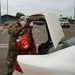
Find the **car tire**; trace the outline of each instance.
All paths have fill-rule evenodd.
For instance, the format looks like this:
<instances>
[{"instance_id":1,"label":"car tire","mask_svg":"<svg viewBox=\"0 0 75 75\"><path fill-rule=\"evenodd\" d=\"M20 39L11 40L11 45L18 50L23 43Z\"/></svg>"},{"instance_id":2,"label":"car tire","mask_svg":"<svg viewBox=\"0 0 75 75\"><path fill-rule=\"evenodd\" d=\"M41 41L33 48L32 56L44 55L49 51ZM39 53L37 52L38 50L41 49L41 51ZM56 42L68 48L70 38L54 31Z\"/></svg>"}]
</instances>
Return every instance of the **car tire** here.
<instances>
[{"instance_id":1,"label":"car tire","mask_svg":"<svg viewBox=\"0 0 75 75\"><path fill-rule=\"evenodd\" d=\"M67 25L67 28L71 27L69 26L71 25Z\"/></svg>"}]
</instances>

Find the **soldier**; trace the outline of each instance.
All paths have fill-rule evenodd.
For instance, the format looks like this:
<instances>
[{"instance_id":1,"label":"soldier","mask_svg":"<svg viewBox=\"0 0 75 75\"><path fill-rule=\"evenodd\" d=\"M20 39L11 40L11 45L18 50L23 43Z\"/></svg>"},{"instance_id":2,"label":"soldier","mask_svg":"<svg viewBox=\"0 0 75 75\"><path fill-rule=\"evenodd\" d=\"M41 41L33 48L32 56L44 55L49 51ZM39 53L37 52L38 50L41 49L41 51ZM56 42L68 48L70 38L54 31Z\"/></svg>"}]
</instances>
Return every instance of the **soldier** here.
<instances>
[{"instance_id":1,"label":"soldier","mask_svg":"<svg viewBox=\"0 0 75 75\"><path fill-rule=\"evenodd\" d=\"M17 14L16 12L16 21L11 25L10 26L8 29L9 39L9 47L7 57L6 71L6 75L12 75L14 68L17 56L19 53L17 47L16 40L18 37L21 31L23 30L24 26L23 26L25 23L25 19L23 18L22 22L20 19L20 17L24 16L22 17L25 17L26 16L22 13L18 12Z\"/></svg>"},{"instance_id":2,"label":"soldier","mask_svg":"<svg viewBox=\"0 0 75 75\"><path fill-rule=\"evenodd\" d=\"M22 36L18 38L17 43L18 46L20 51L19 50L20 54L36 54L36 47L34 39L32 33L32 26L31 28L30 23L32 20L28 18L27 17L25 27L22 32L21 35Z\"/></svg>"}]
</instances>

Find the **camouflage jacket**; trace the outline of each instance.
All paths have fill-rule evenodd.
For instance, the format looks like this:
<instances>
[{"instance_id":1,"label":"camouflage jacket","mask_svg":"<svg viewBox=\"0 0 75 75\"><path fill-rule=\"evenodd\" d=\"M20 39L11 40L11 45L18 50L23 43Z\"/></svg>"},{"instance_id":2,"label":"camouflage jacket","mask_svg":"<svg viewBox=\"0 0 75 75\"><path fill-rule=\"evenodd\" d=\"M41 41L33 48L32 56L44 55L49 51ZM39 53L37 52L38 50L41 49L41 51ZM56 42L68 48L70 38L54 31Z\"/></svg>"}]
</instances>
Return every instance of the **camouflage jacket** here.
<instances>
[{"instance_id":1,"label":"camouflage jacket","mask_svg":"<svg viewBox=\"0 0 75 75\"><path fill-rule=\"evenodd\" d=\"M23 28L21 27L23 26L19 25L15 22L8 28L9 40L9 48L11 46L15 48L16 44L16 40L18 37Z\"/></svg>"}]
</instances>

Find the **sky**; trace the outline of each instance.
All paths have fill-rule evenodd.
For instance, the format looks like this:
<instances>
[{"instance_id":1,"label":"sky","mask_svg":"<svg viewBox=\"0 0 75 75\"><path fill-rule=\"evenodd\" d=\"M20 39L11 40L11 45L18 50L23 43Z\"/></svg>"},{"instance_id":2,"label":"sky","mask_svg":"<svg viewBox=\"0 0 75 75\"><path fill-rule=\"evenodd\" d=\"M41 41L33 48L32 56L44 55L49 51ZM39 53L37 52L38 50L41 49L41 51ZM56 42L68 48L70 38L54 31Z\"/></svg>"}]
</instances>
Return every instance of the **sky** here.
<instances>
[{"instance_id":1,"label":"sky","mask_svg":"<svg viewBox=\"0 0 75 75\"><path fill-rule=\"evenodd\" d=\"M74 17L74 0L8 0L8 14L12 15L16 16L14 15L18 12L21 12L25 14L25 15L29 15L42 13L47 12L51 12L56 13L59 17L61 15L65 17L72 17L70 16ZM7 14L7 0L1 0L1 15Z\"/></svg>"}]
</instances>

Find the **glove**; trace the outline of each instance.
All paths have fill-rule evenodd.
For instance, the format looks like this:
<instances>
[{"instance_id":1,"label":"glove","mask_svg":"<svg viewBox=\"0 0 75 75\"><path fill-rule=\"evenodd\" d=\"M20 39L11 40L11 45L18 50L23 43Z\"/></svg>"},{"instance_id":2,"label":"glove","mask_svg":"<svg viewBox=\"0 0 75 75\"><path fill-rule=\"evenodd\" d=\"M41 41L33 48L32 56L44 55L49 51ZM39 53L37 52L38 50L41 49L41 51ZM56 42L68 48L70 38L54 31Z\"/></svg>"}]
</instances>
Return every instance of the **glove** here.
<instances>
[{"instance_id":1,"label":"glove","mask_svg":"<svg viewBox=\"0 0 75 75\"><path fill-rule=\"evenodd\" d=\"M23 25L22 26L23 29L29 26L25 25L27 24Z\"/></svg>"}]
</instances>

